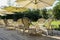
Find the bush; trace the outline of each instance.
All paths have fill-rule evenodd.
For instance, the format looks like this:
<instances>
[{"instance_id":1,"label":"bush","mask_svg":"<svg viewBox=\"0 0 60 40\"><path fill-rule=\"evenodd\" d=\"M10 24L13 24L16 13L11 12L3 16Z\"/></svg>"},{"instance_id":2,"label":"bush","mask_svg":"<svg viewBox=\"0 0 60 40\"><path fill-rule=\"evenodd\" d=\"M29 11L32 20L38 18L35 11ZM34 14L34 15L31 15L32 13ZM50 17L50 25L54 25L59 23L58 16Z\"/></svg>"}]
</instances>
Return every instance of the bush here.
<instances>
[{"instance_id":1,"label":"bush","mask_svg":"<svg viewBox=\"0 0 60 40\"><path fill-rule=\"evenodd\" d=\"M55 30L59 30L60 32L60 24L58 28L55 28Z\"/></svg>"},{"instance_id":2,"label":"bush","mask_svg":"<svg viewBox=\"0 0 60 40\"><path fill-rule=\"evenodd\" d=\"M16 21L21 18L26 17L28 18L32 21L37 21L40 17L41 19L43 14L43 18L47 19L48 17L47 10L45 9L42 10L42 14L41 16L41 11L37 9L38 10L29 10L31 9L28 10L24 12L13 12L16 14L7 14L7 16L4 16L1 18L5 19L3 18L10 19L14 19Z\"/></svg>"},{"instance_id":3,"label":"bush","mask_svg":"<svg viewBox=\"0 0 60 40\"><path fill-rule=\"evenodd\" d=\"M40 15L40 10L30 10L26 11L21 13L21 12L16 13L18 12L15 12L15 20L17 17L17 19L25 17L27 17L32 21L36 21L43 16Z\"/></svg>"},{"instance_id":4,"label":"bush","mask_svg":"<svg viewBox=\"0 0 60 40\"><path fill-rule=\"evenodd\" d=\"M47 13L47 9L43 9L42 12L42 17L46 19L48 19L49 18Z\"/></svg>"},{"instance_id":5,"label":"bush","mask_svg":"<svg viewBox=\"0 0 60 40\"><path fill-rule=\"evenodd\" d=\"M43 16L40 15L40 10L31 10L33 11L29 11L26 15L26 18L27 16L30 20L35 21L36 21Z\"/></svg>"}]
</instances>

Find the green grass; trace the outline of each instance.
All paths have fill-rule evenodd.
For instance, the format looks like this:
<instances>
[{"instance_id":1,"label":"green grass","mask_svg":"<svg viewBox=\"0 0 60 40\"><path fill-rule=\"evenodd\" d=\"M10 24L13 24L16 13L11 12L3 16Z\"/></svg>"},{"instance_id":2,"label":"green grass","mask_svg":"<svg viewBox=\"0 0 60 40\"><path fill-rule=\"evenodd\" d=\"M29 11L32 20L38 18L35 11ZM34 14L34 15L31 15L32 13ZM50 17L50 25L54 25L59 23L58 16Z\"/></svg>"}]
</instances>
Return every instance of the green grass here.
<instances>
[{"instance_id":1,"label":"green grass","mask_svg":"<svg viewBox=\"0 0 60 40\"><path fill-rule=\"evenodd\" d=\"M54 28L59 28L60 22L60 21L52 21L51 25L54 25Z\"/></svg>"},{"instance_id":2,"label":"green grass","mask_svg":"<svg viewBox=\"0 0 60 40\"><path fill-rule=\"evenodd\" d=\"M52 21L52 23L50 24L55 25L60 25L60 21Z\"/></svg>"}]
</instances>

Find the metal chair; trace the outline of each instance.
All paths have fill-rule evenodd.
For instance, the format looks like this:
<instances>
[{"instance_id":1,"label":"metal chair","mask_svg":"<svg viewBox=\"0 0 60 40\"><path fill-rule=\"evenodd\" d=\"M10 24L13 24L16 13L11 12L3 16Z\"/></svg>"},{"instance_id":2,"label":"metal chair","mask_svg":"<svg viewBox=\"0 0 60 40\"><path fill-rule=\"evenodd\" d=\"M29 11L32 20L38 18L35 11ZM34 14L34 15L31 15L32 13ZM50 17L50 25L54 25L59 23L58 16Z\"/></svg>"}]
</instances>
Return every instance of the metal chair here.
<instances>
[{"instance_id":1,"label":"metal chair","mask_svg":"<svg viewBox=\"0 0 60 40\"><path fill-rule=\"evenodd\" d=\"M23 33L27 32L29 29L30 22L29 18L25 17L20 19L19 18L18 24L19 22L19 26L17 28L18 32L20 32L22 30Z\"/></svg>"},{"instance_id":2,"label":"metal chair","mask_svg":"<svg viewBox=\"0 0 60 40\"><path fill-rule=\"evenodd\" d=\"M0 28L1 28L5 27L5 24L3 19L0 19Z\"/></svg>"},{"instance_id":3,"label":"metal chair","mask_svg":"<svg viewBox=\"0 0 60 40\"><path fill-rule=\"evenodd\" d=\"M10 30L15 30L15 25L13 19L8 19L7 22L5 29Z\"/></svg>"},{"instance_id":4,"label":"metal chair","mask_svg":"<svg viewBox=\"0 0 60 40\"><path fill-rule=\"evenodd\" d=\"M43 24L45 21L46 20L42 18L38 20L36 24L33 24L31 28L28 29L30 29L29 32L31 34L40 34L41 36L42 32L42 29L41 31L40 26L43 26L39 24Z\"/></svg>"}]
</instances>

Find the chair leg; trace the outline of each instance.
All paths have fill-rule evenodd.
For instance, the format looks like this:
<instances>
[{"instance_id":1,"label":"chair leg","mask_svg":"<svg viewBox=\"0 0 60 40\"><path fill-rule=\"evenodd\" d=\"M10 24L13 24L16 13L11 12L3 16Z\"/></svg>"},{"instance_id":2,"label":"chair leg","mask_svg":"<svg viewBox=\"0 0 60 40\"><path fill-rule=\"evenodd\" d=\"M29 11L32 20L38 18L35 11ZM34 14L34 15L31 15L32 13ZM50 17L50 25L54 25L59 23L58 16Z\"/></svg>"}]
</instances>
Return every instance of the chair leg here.
<instances>
[{"instance_id":1,"label":"chair leg","mask_svg":"<svg viewBox=\"0 0 60 40\"><path fill-rule=\"evenodd\" d=\"M25 32L25 28L23 28L23 35Z\"/></svg>"},{"instance_id":2,"label":"chair leg","mask_svg":"<svg viewBox=\"0 0 60 40\"><path fill-rule=\"evenodd\" d=\"M48 36L48 32L46 32L46 36Z\"/></svg>"}]
</instances>

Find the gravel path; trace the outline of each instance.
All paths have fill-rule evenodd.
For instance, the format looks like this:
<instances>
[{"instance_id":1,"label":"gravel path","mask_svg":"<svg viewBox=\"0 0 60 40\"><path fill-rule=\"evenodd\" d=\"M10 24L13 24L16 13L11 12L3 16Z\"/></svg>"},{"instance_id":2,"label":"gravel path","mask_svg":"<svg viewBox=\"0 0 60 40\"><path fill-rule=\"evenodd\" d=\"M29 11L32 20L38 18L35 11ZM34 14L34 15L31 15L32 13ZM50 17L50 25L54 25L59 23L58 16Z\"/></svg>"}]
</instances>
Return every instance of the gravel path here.
<instances>
[{"instance_id":1,"label":"gravel path","mask_svg":"<svg viewBox=\"0 0 60 40\"><path fill-rule=\"evenodd\" d=\"M49 37L43 36L30 36L25 34L19 33L21 34L17 34L17 32L13 30L14 31L9 31L5 30L2 28L0 28L0 40L60 40L58 39Z\"/></svg>"}]
</instances>

